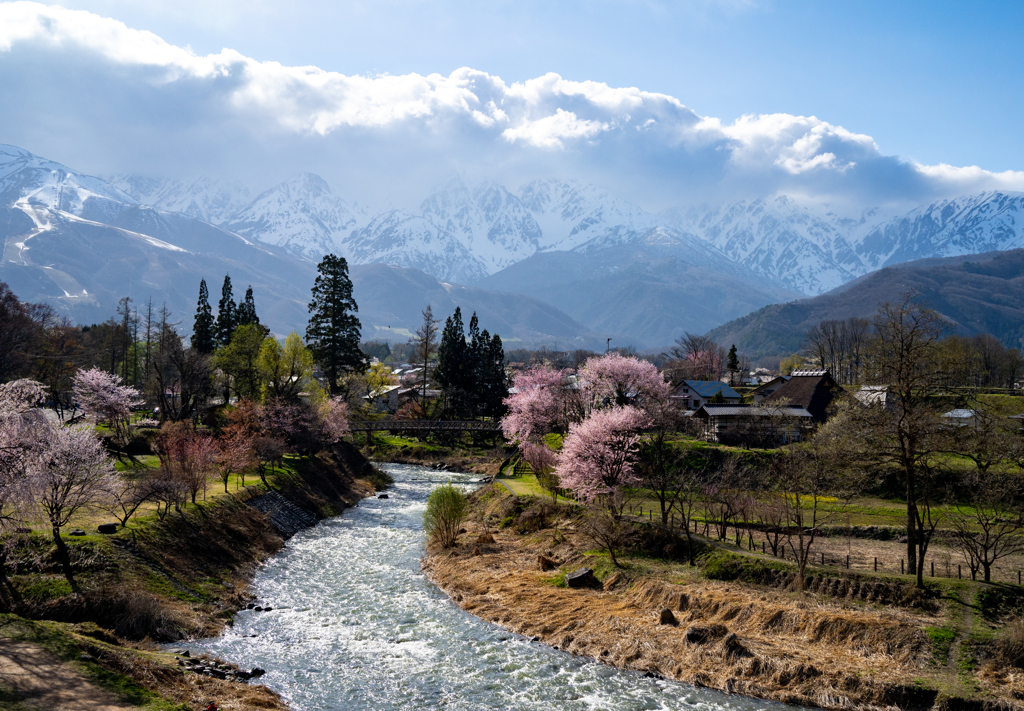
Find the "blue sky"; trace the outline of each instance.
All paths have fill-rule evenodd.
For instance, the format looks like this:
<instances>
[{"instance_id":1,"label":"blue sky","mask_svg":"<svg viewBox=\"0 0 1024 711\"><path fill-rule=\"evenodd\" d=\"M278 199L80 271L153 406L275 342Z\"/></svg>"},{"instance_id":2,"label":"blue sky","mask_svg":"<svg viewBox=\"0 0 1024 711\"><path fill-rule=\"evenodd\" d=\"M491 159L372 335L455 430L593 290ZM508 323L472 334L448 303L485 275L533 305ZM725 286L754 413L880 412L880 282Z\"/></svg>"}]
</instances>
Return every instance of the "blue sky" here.
<instances>
[{"instance_id":1,"label":"blue sky","mask_svg":"<svg viewBox=\"0 0 1024 711\"><path fill-rule=\"evenodd\" d=\"M522 81L551 71L576 81L592 80L670 94L697 112L731 120L744 114L780 112L813 116L873 137L884 152L911 157L921 162L978 165L993 170L1024 169L1024 142L1020 138L1021 114L1024 109L1024 2L924 2L741 0L661 2L657 0L473 1L431 2L411 0L294 0L290 2L143 2L110 0L60 3L110 16L204 54L228 47L255 58L355 74L448 73L464 65L498 75L507 82Z\"/></svg>"},{"instance_id":2,"label":"blue sky","mask_svg":"<svg viewBox=\"0 0 1024 711\"><path fill-rule=\"evenodd\" d=\"M202 57L229 49L258 62L294 67L313 66L345 76L449 75L464 66L513 86L554 72L567 82L589 82L671 96L699 118L713 117L727 129L712 138L672 135L669 160L649 141L634 146L607 133L628 123L639 132L637 113L618 104L613 110L587 94L587 107L542 100L521 116L497 117L510 126L438 169L487 173L470 155L482 154L488 167L500 166L508 180L546 171L612 176L635 170L648 182L673 185L661 202L710 182L723 186L717 193L798 192L857 193L857 201L878 202L888 189L915 200L933 193L996 187L1023 189L1018 175L993 183L983 176L903 169L907 164L973 166L996 172L1024 170L1024 144L1018 137L1022 104L1024 2L801 2L782 0L592 0L491 2L395 0L217 1L68 0L61 5L153 33L166 43ZM0 54L0 99L45 107L59 105L47 92L64 92L61 103L73 118L39 125L29 109L0 118L0 142L29 142L28 149L62 151L50 159L83 161L102 169L187 171L187 160L206 171L201 158L242 169L253 146L238 135L266 144L255 123L219 114L239 105L238 92L218 103L209 98L222 84L157 80L92 46L80 56L66 39L47 39L38 31ZM330 174L316 156L370 168L383 151L402 154L383 159L378 180L415 155L408 182L433 179L439 159L466 145L465 128L438 130L440 111L431 107L420 124L372 124L345 119L324 129L273 112L260 104L287 150L269 150L258 169L276 176L303 167ZM778 126L764 122L748 131L734 123L745 115L813 116L830 127L810 152L789 123L790 138L755 160L750 157ZM96 91L109 93L112 106L140 106L134 117L112 119L94 104ZM689 116L667 116L645 98L640 114L654 116L660 127L693 124ZM92 100L75 96L67 67L91 81ZM544 105L558 131L538 138L538 105ZM103 125L122 141L139 141L120 155ZM309 99L307 86L295 112L326 98ZM713 153L725 147L733 154L727 167ZM165 155L146 138L156 135L169 147ZM58 125L71 132L60 139L47 137ZM213 150L219 136L236 148ZM737 140L749 149L735 157ZM825 152L836 159L815 161Z\"/></svg>"}]
</instances>

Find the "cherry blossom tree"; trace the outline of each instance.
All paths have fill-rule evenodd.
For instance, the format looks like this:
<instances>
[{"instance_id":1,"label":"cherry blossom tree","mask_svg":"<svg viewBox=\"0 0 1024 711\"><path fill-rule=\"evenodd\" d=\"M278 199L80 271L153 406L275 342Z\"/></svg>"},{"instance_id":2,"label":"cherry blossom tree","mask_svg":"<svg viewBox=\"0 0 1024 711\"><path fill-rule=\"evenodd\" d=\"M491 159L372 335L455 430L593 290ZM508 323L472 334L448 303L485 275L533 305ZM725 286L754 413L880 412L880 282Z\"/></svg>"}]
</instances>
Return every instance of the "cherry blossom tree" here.
<instances>
[{"instance_id":1,"label":"cherry blossom tree","mask_svg":"<svg viewBox=\"0 0 1024 711\"><path fill-rule=\"evenodd\" d=\"M6 572L6 560L16 538L7 534L12 530L22 527L27 506L31 501L31 492L26 474L27 465L33 453L39 451L46 441L47 422L39 407L45 398L46 389L42 384L29 380L20 380L0 385L0 604L4 610L10 610L20 597L9 581Z\"/></svg>"},{"instance_id":2,"label":"cherry blossom tree","mask_svg":"<svg viewBox=\"0 0 1024 711\"><path fill-rule=\"evenodd\" d=\"M337 396L325 401L320 407L320 412L325 438L328 443L333 443L339 440L350 432L348 407L343 398Z\"/></svg>"},{"instance_id":3,"label":"cherry blossom tree","mask_svg":"<svg viewBox=\"0 0 1024 711\"><path fill-rule=\"evenodd\" d=\"M604 407L630 405L647 410L655 409L668 400L670 387L662 375L652 363L633 357L626 357L616 353L609 353L603 356L590 358L578 372L579 384L585 395L585 404L588 412Z\"/></svg>"},{"instance_id":4,"label":"cherry blossom tree","mask_svg":"<svg viewBox=\"0 0 1024 711\"><path fill-rule=\"evenodd\" d=\"M519 443L538 442L543 435L565 426L565 402L564 393L567 371L539 365L516 374L513 379L513 393L503 401L509 412L501 420L502 431L508 440Z\"/></svg>"},{"instance_id":5,"label":"cherry blossom tree","mask_svg":"<svg viewBox=\"0 0 1024 711\"><path fill-rule=\"evenodd\" d=\"M129 438L129 419L132 409L144 403L140 392L132 387L122 385L121 378L94 367L86 371L79 371L74 378L73 392L76 399L86 413L93 416L100 422L109 424L114 431L117 441L122 444L126 444Z\"/></svg>"},{"instance_id":6,"label":"cherry blossom tree","mask_svg":"<svg viewBox=\"0 0 1024 711\"><path fill-rule=\"evenodd\" d=\"M640 484L641 478L635 470L642 437L641 431L652 423L650 416L640 409L630 406L616 406L594 412L583 422L571 425L561 451L555 471L563 487L573 489L582 500L589 502L604 498L613 514L619 514L619 505L615 496L621 488Z\"/></svg>"},{"instance_id":7,"label":"cherry blossom tree","mask_svg":"<svg viewBox=\"0 0 1024 711\"><path fill-rule=\"evenodd\" d=\"M31 457L27 467L27 473L34 489L36 502L50 524L58 561L73 591L79 592L67 546L61 536L61 529L80 511L96 506L105 501L116 484L117 478L101 443L88 427L49 427L39 435L45 436L45 445Z\"/></svg>"}]
</instances>

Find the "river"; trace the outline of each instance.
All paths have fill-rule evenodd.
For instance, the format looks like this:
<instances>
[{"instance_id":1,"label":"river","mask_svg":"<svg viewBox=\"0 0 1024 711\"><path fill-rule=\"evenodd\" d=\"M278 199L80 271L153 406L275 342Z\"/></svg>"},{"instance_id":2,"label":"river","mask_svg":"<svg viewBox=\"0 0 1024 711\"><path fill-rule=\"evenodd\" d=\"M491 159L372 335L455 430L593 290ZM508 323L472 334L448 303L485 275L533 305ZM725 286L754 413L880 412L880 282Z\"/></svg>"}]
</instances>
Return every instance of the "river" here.
<instances>
[{"instance_id":1,"label":"river","mask_svg":"<svg viewBox=\"0 0 1024 711\"><path fill-rule=\"evenodd\" d=\"M644 677L638 673L619 670L534 643L462 611L421 573L419 560L423 552L422 514L431 488L448 480L472 489L474 476L444 473L413 465L383 464L396 480L386 499L366 499L359 506L296 535L257 574L252 585L260 605L273 607L271 612L242 611L223 635L186 644L193 654L208 652L247 669L257 665L268 671L260 681L281 694L296 711L359 710L505 709L577 711L602 709L610 711L706 709L717 710L786 709L790 707Z\"/></svg>"}]
</instances>

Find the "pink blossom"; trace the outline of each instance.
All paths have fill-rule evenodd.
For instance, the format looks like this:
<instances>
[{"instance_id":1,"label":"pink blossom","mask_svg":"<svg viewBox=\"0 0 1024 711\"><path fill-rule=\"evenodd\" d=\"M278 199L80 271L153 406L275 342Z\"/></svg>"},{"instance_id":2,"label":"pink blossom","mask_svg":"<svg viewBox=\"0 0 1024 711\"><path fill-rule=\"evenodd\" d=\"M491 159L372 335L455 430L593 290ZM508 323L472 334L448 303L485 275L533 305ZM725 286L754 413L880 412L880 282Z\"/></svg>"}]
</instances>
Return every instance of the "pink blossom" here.
<instances>
[{"instance_id":1,"label":"pink blossom","mask_svg":"<svg viewBox=\"0 0 1024 711\"><path fill-rule=\"evenodd\" d=\"M132 387L122 385L121 378L94 367L87 371L80 371L75 375L73 387L74 395L86 413L95 417L98 421L107 423L113 427L122 441L127 440L128 430L128 419L133 408L141 405L144 401L139 391Z\"/></svg>"},{"instance_id":2,"label":"pink blossom","mask_svg":"<svg viewBox=\"0 0 1024 711\"><path fill-rule=\"evenodd\" d=\"M581 388L585 391L587 404L590 409L605 407L612 405L622 406L629 404L645 409L655 409L660 402L668 399L670 387L656 367L649 362L633 357L624 357L614 352L601 357L590 358L580 370L578 375Z\"/></svg>"},{"instance_id":3,"label":"pink blossom","mask_svg":"<svg viewBox=\"0 0 1024 711\"><path fill-rule=\"evenodd\" d=\"M510 441L522 443L536 441L545 434L553 431L564 417L564 385L566 377L565 371L544 366L534 366L528 370L515 374L512 387L517 391L503 401L509 411L501 422L503 433Z\"/></svg>"},{"instance_id":4,"label":"pink blossom","mask_svg":"<svg viewBox=\"0 0 1024 711\"><path fill-rule=\"evenodd\" d=\"M538 444L527 442L521 445L522 458L529 464L534 473L540 474L554 467L557 462L557 454L544 444Z\"/></svg>"},{"instance_id":5,"label":"pink blossom","mask_svg":"<svg viewBox=\"0 0 1024 711\"><path fill-rule=\"evenodd\" d=\"M347 405L339 395L328 400L322 405L320 410L325 438L330 443L336 442L349 433L349 415Z\"/></svg>"},{"instance_id":6,"label":"pink blossom","mask_svg":"<svg viewBox=\"0 0 1024 711\"><path fill-rule=\"evenodd\" d=\"M616 493L620 487L638 485L641 479L634 471L642 430L652 424L648 413L631 406L616 406L594 412L583 422L571 425L569 433L565 439L555 472L563 487L573 489L582 500L591 501L600 496Z\"/></svg>"}]
</instances>

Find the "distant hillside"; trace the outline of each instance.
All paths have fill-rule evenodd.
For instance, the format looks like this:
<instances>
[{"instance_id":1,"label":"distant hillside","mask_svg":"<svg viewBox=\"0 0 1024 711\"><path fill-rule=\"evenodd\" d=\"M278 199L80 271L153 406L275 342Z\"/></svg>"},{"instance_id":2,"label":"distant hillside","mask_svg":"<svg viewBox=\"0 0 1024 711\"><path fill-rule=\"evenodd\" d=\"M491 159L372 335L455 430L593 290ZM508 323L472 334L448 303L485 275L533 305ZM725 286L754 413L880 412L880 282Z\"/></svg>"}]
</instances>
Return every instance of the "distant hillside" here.
<instances>
[{"instance_id":1,"label":"distant hillside","mask_svg":"<svg viewBox=\"0 0 1024 711\"><path fill-rule=\"evenodd\" d=\"M971 335L988 332L994 334L1008 346L1019 347L1024 336L1024 249L1008 251L938 259L925 259L893 266L871 273L817 297L768 306L712 330L709 335L721 344L736 344L740 351L756 358L794 353L802 347L807 331L822 320L872 316L882 302L897 300L907 289L919 292L923 301L948 319L950 332Z\"/></svg>"}]
</instances>

